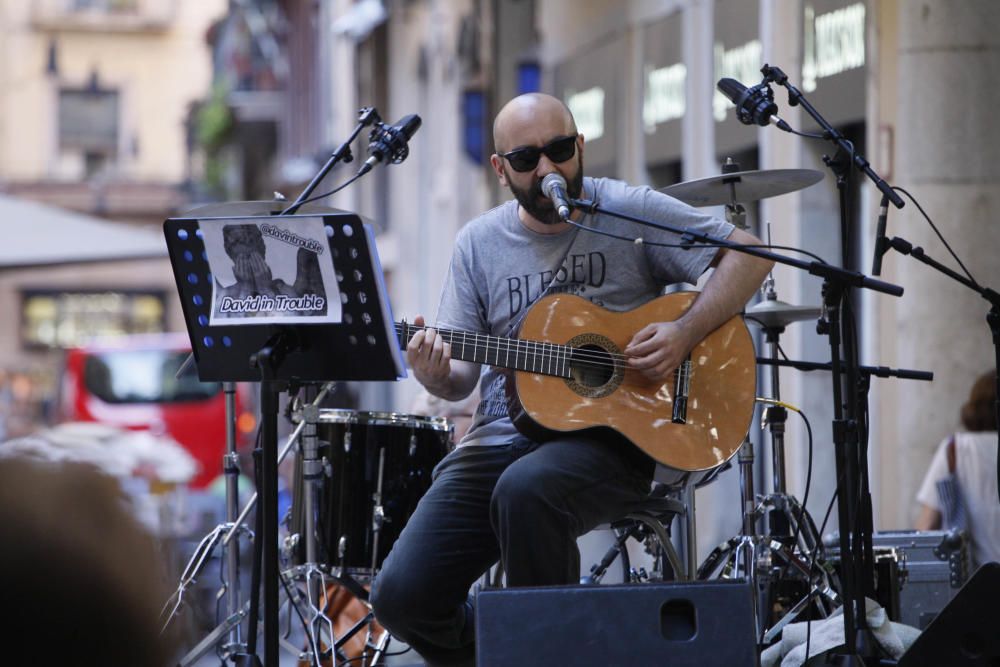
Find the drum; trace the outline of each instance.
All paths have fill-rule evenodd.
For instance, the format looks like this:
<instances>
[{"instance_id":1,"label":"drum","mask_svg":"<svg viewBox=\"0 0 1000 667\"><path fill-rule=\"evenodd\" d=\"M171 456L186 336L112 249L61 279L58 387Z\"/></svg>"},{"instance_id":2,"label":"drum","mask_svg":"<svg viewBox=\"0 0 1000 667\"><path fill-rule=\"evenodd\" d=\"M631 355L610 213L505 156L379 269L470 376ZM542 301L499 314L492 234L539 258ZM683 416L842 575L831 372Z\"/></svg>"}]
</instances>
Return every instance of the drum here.
<instances>
[{"instance_id":1,"label":"drum","mask_svg":"<svg viewBox=\"0 0 1000 667\"><path fill-rule=\"evenodd\" d=\"M324 472L315 504L316 550L318 561L352 575L371 576L377 571L423 495L430 486L433 468L451 449L453 427L447 419L386 412L357 412L349 410L325 409L320 411L317 429L320 457L324 462ZM305 515L302 504L306 490L302 474L302 453L297 457L290 531L300 535L294 555L300 563L305 561Z\"/></svg>"}]
</instances>

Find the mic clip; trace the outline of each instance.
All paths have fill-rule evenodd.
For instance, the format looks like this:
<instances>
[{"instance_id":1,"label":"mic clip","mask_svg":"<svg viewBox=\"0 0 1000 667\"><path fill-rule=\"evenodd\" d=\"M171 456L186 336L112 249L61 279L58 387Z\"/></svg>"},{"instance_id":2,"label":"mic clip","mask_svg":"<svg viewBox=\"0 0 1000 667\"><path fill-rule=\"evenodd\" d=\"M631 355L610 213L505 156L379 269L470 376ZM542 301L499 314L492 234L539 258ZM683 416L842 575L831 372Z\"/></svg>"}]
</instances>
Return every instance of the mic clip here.
<instances>
[{"instance_id":1,"label":"mic clip","mask_svg":"<svg viewBox=\"0 0 1000 667\"><path fill-rule=\"evenodd\" d=\"M766 107L772 107L776 111L776 106L774 102L774 95L773 91L770 87L769 82L765 79L764 81L748 89L744 95L743 100L736 110L738 119L742 124L753 125L758 124L758 110L764 106L761 102L766 102Z\"/></svg>"},{"instance_id":2,"label":"mic clip","mask_svg":"<svg viewBox=\"0 0 1000 667\"><path fill-rule=\"evenodd\" d=\"M373 124L377 126L381 124L381 118L376 108L374 107L362 107L359 111L358 121L363 128Z\"/></svg>"},{"instance_id":3,"label":"mic clip","mask_svg":"<svg viewBox=\"0 0 1000 667\"><path fill-rule=\"evenodd\" d=\"M599 204L596 199L570 199L570 203L574 209L580 210L587 214L593 214Z\"/></svg>"},{"instance_id":4,"label":"mic clip","mask_svg":"<svg viewBox=\"0 0 1000 667\"><path fill-rule=\"evenodd\" d=\"M371 145L375 145L388 150L385 157L390 164L398 164L405 160L409 153L408 143L404 137L401 137L402 131L395 127L386 125L382 122L378 121L370 134L369 141Z\"/></svg>"}]
</instances>

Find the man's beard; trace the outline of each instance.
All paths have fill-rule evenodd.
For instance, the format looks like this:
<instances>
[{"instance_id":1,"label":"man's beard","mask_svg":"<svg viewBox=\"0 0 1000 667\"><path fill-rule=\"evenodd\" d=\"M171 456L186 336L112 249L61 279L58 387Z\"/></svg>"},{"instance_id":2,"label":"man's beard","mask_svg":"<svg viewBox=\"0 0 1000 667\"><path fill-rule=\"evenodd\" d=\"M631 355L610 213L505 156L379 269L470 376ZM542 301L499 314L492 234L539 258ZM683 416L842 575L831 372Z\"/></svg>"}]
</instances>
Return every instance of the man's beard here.
<instances>
[{"instance_id":1,"label":"man's beard","mask_svg":"<svg viewBox=\"0 0 1000 667\"><path fill-rule=\"evenodd\" d=\"M551 200L544 196L541 187L541 179L536 179L528 189L523 189L515 185L512 180L508 177L509 186L519 204L527 213L540 222L547 225L555 225L563 222ZM583 178L582 160L579 160L575 175L567 183L567 194L570 198L577 199L581 198Z\"/></svg>"}]
</instances>

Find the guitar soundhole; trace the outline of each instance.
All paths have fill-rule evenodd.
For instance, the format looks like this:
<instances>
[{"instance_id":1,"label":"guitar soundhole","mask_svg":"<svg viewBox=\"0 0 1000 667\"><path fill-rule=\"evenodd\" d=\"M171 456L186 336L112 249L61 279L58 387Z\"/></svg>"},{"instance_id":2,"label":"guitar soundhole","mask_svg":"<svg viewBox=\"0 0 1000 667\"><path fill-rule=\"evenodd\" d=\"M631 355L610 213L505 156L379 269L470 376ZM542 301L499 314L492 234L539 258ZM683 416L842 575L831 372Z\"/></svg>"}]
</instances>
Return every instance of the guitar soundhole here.
<instances>
[{"instance_id":1,"label":"guitar soundhole","mask_svg":"<svg viewBox=\"0 0 1000 667\"><path fill-rule=\"evenodd\" d=\"M595 345L586 345L574 350L572 357L570 372L573 380L583 386L591 388L603 386L612 379L614 372L614 361L607 351Z\"/></svg>"},{"instance_id":2,"label":"guitar soundhole","mask_svg":"<svg viewBox=\"0 0 1000 667\"><path fill-rule=\"evenodd\" d=\"M623 374L621 364L615 360L621 358L621 352L612 340L597 334L582 334L570 340L567 345L573 349L570 360L570 376L566 381L569 387L579 395L591 398L601 398L614 392L622 382Z\"/></svg>"}]
</instances>

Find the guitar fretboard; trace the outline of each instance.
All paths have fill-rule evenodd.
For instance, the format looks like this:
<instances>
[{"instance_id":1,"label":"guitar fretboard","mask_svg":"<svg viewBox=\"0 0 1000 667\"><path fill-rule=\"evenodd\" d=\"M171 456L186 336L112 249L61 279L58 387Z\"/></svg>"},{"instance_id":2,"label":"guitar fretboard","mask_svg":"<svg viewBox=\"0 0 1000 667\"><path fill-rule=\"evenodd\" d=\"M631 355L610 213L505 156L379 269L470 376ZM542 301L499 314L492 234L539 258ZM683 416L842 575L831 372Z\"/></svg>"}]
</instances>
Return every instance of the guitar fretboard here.
<instances>
[{"instance_id":1,"label":"guitar fretboard","mask_svg":"<svg viewBox=\"0 0 1000 667\"><path fill-rule=\"evenodd\" d=\"M558 344L500 337L459 330L437 329L438 333L451 347L451 358L472 362L488 364L493 366L565 378L571 378L570 370L573 359L573 348ZM427 328L415 326L404 321L395 324L401 347L405 348L416 333Z\"/></svg>"}]
</instances>

